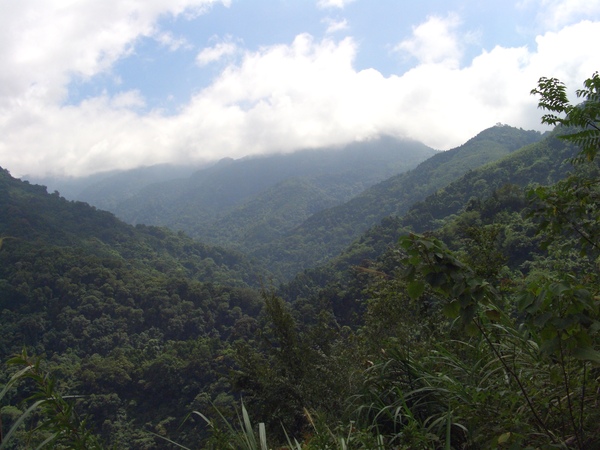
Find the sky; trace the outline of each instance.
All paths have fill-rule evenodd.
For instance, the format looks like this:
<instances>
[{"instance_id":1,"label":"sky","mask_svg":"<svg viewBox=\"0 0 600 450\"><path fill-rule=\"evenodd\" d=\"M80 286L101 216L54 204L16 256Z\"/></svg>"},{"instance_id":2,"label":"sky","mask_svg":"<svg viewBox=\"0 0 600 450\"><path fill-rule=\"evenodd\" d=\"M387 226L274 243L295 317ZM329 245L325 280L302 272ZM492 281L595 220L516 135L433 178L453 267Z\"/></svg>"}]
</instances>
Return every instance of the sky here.
<instances>
[{"instance_id":1,"label":"sky","mask_svg":"<svg viewBox=\"0 0 600 450\"><path fill-rule=\"evenodd\" d=\"M99 172L165 163L196 164L232 157L335 146L385 135L417 140L442 151L462 144L479 132L498 123L543 131L536 97L529 94L541 76L562 79L575 102L575 90L600 67L600 0L84 0L0 0L0 165L14 176L84 176Z\"/></svg>"}]
</instances>

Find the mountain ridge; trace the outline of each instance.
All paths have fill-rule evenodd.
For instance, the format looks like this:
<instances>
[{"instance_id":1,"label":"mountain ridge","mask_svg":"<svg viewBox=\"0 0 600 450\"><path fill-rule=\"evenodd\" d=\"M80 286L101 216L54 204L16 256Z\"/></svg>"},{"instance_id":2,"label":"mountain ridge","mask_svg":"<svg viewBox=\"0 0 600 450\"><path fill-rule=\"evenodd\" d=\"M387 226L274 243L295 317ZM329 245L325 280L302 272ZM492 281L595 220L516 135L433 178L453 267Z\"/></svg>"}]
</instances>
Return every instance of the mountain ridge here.
<instances>
[{"instance_id":1,"label":"mountain ridge","mask_svg":"<svg viewBox=\"0 0 600 450\"><path fill-rule=\"evenodd\" d=\"M489 162L497 160L529 144L540 140L543 136L538 132L519 129L505 125L491 127L482 131L462 145L453 149L439 153L421 163L414 169L387 179L371 187L345 203L315 214L274 244L263 246L249 253L259 259L266 259L265 264L270 265L286 266L282 273L287 278L308 267L302 261L312 261L313 265L318 265L335 256L363 232L387 216L400 215L407 211L413 203L423 199L445 185L448 182L472 169ZM275 253L285 256L277 261L269 260L268 255ZM424 184L422 180L427 180L428 184Z\"/></svg>"}]
</instances>

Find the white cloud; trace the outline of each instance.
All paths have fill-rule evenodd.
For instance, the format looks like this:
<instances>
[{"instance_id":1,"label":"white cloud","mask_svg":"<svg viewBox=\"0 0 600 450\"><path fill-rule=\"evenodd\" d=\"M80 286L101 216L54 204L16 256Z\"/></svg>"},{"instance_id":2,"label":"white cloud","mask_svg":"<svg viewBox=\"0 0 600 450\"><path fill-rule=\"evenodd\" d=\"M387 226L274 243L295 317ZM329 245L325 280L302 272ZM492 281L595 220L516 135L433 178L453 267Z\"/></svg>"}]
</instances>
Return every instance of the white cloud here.
<instances>
[{"instance_id":1,"label":"white cloud","mask_svg":"<svg viewBox=\"0 0 600 450\"><path fill-rule=\"evenodd\" d=\"M57 42L40 44L49 55L24 44L27 35L45 35L39 31L24 33L25 37L13 38L25 52L11 52L11 46L0 47L0 53L10 59L0 77L17 88L13 91L0 83L0 164L18 175L48 172L78 174L164 162L183 162L340 144L385 134L415 138L435 148L448 148L461 144L481 130L498 122L529 128L539 128L540 111L536 108L537 100L529 94L540 76L557 76L574 90L600 66L600 57L596 43L600 41L600 22L582 22L537 36L536 47L495 48L459 65L463 37L457 33L459 18L433 18L413 29L413 35L398 47L418 59L418 64L404 74L384 76L375 69L357 70L353 63L359 48L354 38L316 40L308 34L300 34L289 44L266 46L252 52L238 49L240 60L226 66L212 84L200 91L174 115L167 116L158 111L143 112L143 99L136 90L112 96L105 94L76 105L61 106L60 95L50 95L45 89L64 89L69 78L111 69L110 62L129 51L136 36L155 36L153 19L132 19L134 25L122 19L124 32L108 44L101 27L89 35L86 45L66 42L64 51ZM100 21L111 30L120 19L107 12L112 22L97 12ZM154 1L154 19L162 12L176 13ZM445 42L431 41L426 31ZM52 82L44 82L44 72ZM62 37L79 35L74 31Z\"/></svg>"},{"instance_id":2,"label":"white cloud","mask_svg":"<svg viewBox=\"0 0 600 450\"><path fill-rule=\"evenodd\" d=\"M171 51L175 51L181 48L190 48L191 46L189 42L184 38L181 37L179 38L174 37L172 33L168 32L160 32L154 35L154 39L160 43L161 45L167 47Z\"/></svg>"},{"instance_id":3,"label":"white cloud","mask_svg":"<svg viewBox=\"0 0 600 450\"><path fill-rule=\"evenodd\" d=\"M454 66L458 65L462 55L461 44L455 30L460 24L460 19L456 14L451 14L444 18L435 16L427 18L427 21L413 28L413 33L412 37L401 42L393 49L401 53L405 52L418 60L421 64L449 64Z\"/></svg>"},{"instance_id":4,"label":"white cloud","mask_svg":"<svg viewBox=\"0 0 600 450\"><path fill-rule=\"evenodd\" d=\"M349 28L348 22L346 19L336 20L331 18L327 18L322 21L327 25L326 34L332 34L336 32L346 30Z\"/></svg>"},{"instance_id":5,"label":"white cloud","mask_svg":"<svg viewBox=\"0 0 600 450\"><path fill-rule=\"evenodd\" d=\"M143 108L145 105L145 101L143 97L138 90L134 90L122 92L110 98L110 107L115 110L126 109L132 109Z\"/></svg>"},{"instance_id":6,"label":"white cloud","mask_svg":"<svg viewBox=\"0 0 600 450\"><path fill-rule=\"evenodd\" d=\"M20 1L3 1L0 19L0 59L3 63L3 69L0 73L0 107L7 106L23 97L35 97L45 102L60 102L66 94L66 86L73 77L86 79L110 69L115 62L131 52L137 38L156 34L155 26L157 19L164 15L199 14L217 0L106 0L101 1L89 0L62 2L43 0L24 0Z\"/></svg>"},{"instance_id":7,"label":"white cloud","mask_svg":"<svg viewBox=\"0 0 600 450\"><path fill-rule=\"evenodd\" d=\"M204 66L211 63L219 60L226 56L232 55L236 53L237 49L236 44L232 42L231 38L227 37L224 41L218 43L212 47L208 47L199 52L196 58L196 63L201 66Z\"/></svg>"},{"instance_id":8,"label":"white cloud","mask_svg":"<svg viewBox=\"0 0 600 450\"><path fill-rule=\"evenodd\" d=\"M537 12L537 20L541 26L545 29L557 30L564 26L572 24L585 19L599 18L600 14L600 2L587 0L524 0L518 3L518 7L535 9Z\"/></svg>"},{"instance_id":9,"label":"white cloud","mask_svg":"<svg viewBox=\"0 0 600 450\"><path fill-rule=\"evenodd\" d=\"M342 9L343 8L347 5L353 2L355 0L318 0L316 5L320 8L324 9L331 8L338 8Z\"/></svg>"}]
</instances>

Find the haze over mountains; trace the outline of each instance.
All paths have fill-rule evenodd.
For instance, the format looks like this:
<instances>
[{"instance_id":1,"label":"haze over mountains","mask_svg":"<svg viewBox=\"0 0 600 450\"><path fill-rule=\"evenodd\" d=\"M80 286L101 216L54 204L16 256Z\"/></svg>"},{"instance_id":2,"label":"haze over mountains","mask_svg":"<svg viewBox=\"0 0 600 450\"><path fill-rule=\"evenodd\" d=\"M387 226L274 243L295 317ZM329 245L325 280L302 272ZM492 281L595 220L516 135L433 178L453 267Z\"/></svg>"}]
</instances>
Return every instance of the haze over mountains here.
<instances>
[{"instance_id":1,"label":"haze over mountains","mask_svg":"<svg viewBox=\"0 0 600 450\"><path fill-rule=\"evenodd\" d=\"M50 190L58 190L69 199L84 201L103 209L110 209L129 222L137 223L148 222L165 225L170 221L168 215L173 208L186 208L179 203L189 203L216 209L218 216L232 206L239 204L289 178L300 177L321 188L336 201L349 198L361 192L364 188L413 166L437 152L420 143L400 140L390 137L382 137L375 140L354 143L340 148L328 148L299 151L289 154L279 154L248 157L239 159L225 158L214 164L201 167L161 165L107 174L97 174L90 177L30 179L35 182L46 182ZM148 204L156 204L165 201L164 210L159 219L144 216ZM158 191L164 199L156 199ZM162 182L168 183L161 187Z\"/></svg>"},{"instance_id":2,"label":"haze over mountains","mask_svg":"<svg viewBox=\"0 0 600 450\"><path fill-rule=\"evenodd\" d=\"M132 224L160 225L185 232L200 241L237 249L272 267L279 278L288 279L300 270L320 264L337 255L363 232L386 216L403 214L411 204L424 198L471 169L500 158L541 138L541 133L497 125L482 132L461 146L445 152L437 152L417 142L399 140L389 137L357 143L338 149L307 150L294 153L238 159L223 159L214 165L194 171L189 167L157 166L113 174L98 181L94 178L78 180L82 188L77 194L72 181L64 185L74 198L112 212L123 220ZM62 180L49 180L55 185L49 188L61 190Z\"/></svg>"},{"instance_id":3,"label":"haze over mountains","mask_svg":"<svg viewBox=\"0 0 600 450\"><path fill-rule=\"evenodd\" d=\"M573 169L569 161L577 154L577 148L566 144L556 136L561 133L555 131L542 136L528 135L534 142L512 151L494 161L471 168L439 189L433 189L429 195L423 195L427 183L420 184L418 175L439 171L451 171L451 167L460 167L464 158L473 158L496 145L484 138L492 132L501 131L507 135L518 136L512 128L506 127L501 130L486 130L462 146L447 153L435 155L412 171L385 181L366 191L364 195L373 194L373 199L381 197L384 207L397 209L370 227L332 258L323 266L295 274L295 278L285 286L286 299L306 295L306 289L321 289L330 283L337 289L343 289L339 284L340 273L347 277L353 266L362 265L381 258L395 246L399 237L410 232L421 233L437 230L444 224L466 211L479 209L484 202L488 205L487 215L499 221L494 215L505 205L514 202L517 209L525 207L522 190L528 186L538 185L551 185L566 177ZM530 239L516 233L506 245L505 253L512 255L514 268L537 251ZM405 203L395 200L403 198L398 192L412 192L414 196ZM351 208L351 204L364 196L359 196L338 208ZM386 194L385 186L396 187ZM437 178L430 178L432 185L437 183ZM332 215L335 208L327 212Z\"/></svg>"}]
</instances>

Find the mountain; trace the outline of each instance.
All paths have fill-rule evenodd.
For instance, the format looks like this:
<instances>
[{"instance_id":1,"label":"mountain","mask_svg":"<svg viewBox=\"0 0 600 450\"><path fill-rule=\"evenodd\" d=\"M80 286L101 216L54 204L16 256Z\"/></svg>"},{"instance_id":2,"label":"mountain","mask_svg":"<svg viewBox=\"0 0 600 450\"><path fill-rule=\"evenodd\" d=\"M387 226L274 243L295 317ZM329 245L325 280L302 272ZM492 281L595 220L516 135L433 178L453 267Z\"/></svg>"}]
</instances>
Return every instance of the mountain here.
<instances>
[{"instance_id":1,"label":"mountain","mask_svg":"<svg viewBox=\"0 0 600 450\"><path fill-rule=\"evenodd\" d=\"M300 270L318 265L336 255L364 231L386 216L401 214L410 206L469 170L502 157L519 148L542 138L539 133L501 125L485 130L460 147L444 152L436 152L418 143L385 137L372 141L357 143L338 149L300 151L292 154L244 158L239 160L225 159L213 166L202 169L187 178L149 184L115 203L111 196L109 209L126 222L160 225L183 231L200 240L237 249L254 257L270 267L279 279L288 279Z\"/></svg>"},{"instance_id":2,"label":"mountain","mask_svg":"<svg viewBox=\"0 0 600 450\"><path fill-rule=\"evenodd\" d=\"M58 191L60 195L68 199L83 201L104 210L111 210L120 202L133 196L145 187L149 185L187 177L205 165L181 165L162 164L122 171L114 171L104 172L84 177L36 177L28 176L22 177L35 184L44 185L51 191Z\"/></svg>"},{"instance_id":3,"label":"mountain","mask_svg":"<svg viewBox=\"0 0 600 450\"><path fill-rule=\"evenodd\" d=\"M542 141L529 145L498 161L469 171L463 176L437 191L423 201L414 203L402 219L403 226L418 232L435 229L437 221L457 213L467 206L468 202L477 202L492 196L507 185L514 185L522 188L529 185L550 185L567 176L573 167L569 160L576 155L578 149L566 143L557 137L564 130L556 130L545 135Z\"/></svg>"},{"instance_id":4,"label":"mountain","mask_svg":"<svg viewBox=\"0 0 600 450\"><path fill-rule=\"evenodd\" d=\"M278 234L289 230L317 211L346 201L373 184L400 172L410 169L436 152L422 144L410 141L402 141L389 137L384 137L371 141L359 142L340 148L305 150L288 154L248 157L237 160L227 158L214 165L195 172L190 177L149 184L127 195L121 190L122 199L115 203L110 190L106 190L106 198L102 199L103 192L96 190L95 199L88 195L87 199L97 206L103 205L125 221L134 224L160 225L183 231L201 240L226 245L237 242L238 236L251 235L255 232L248 228L250 221L254 224L277 222L275 228ZM289 202L296 204L296 212L281 217L277 212L281 205L283 191L291 195ZM261 208L254 207L260 201Z\"/></svg>"},{"instance_id":5,"label":"mountain","mask_svg":"<svg viewBox=\"0 0 600 450\"><path fill-rule=\"evenodd\" d=\"M99 256L115 257L133 264L160 271L162 266L170 266L172 270L179 271L191 278L201 279L202 275L198 265L210 264L214 270L226 272L227 279L234 283L249 283L259 273L251 274L258 267L251 264L244 255L215 246L210 246L197 242L182 234L176 234L166 229L149 226L131 226L118 219L111 213L99 210L83 202L66 200L57 193L48 194L46 187L15 179L5 169L0 169L0 207L5 213L0 223L0 235L11 239L8 241L26 245L56 246L63 248L81 248ZM230 268L235 267L242 269L247 274L243 276ZM160 260L159 268L152 265Z\"/></svg>"},{"instance_id":6,"label":"mountain","mask_svg":"<svg viewBox=\"0 0 600 450\"><path fill-rule=\"evenodd\" d=\"M282 288L282 293L289 299L308 296L328 285L337 286L340 274L350 274L350 267L367 265L383 255L394 246L400 236L410 232L422 233L436 230L455 215L470 209L477 209L485 201L488 209L495 203L510 203L514 197L524 197L522 190L528 186L543 185L551 185L566 177L573 168L569 161L575 156L578 150L557 137L562 131L557 130L546 134L538 141L525 146L496 161L472 169L420 201L402 207L404 213L390 214L368 229L326 264L297 274L290 282ZM436 160L445 155L440 154L423 163L413 171L397 178L411 178L425 167L441 170L445 165L432 163ZM387 185L387 181L373 188ZM464 146L459 148L465 152ZM386 199L382 191L382 199Z\"/></svg>"},{"instance_id":7,"label":"mountain","mask_svg":"<svg viewBox=\"0 0 600 450\"><path fill-rule=\"evenodd\" d=\"M445 257L437 267L452 274L450 286L464 275L492 295L501 295L505 307L522 302L524 292L538 293L540 277L548 276L551 289L567 268L566 280L583 280L594 292L577 286L567 300L591 306L598 291L594 278L598 246L588 257L576 246L583 236L566 228L548 231L559 245L543 250L538 233L544 222L530 217L522 186L554 183L573 170L568 161L578 151L550 134L517 150L504 149L506 156L470 170L413 205L394 201L379 184L382 207L406 211L401 215L386 216L324 267L303 271L279 291L287 301L252 288L271 275L239 252L199 243L184 234L153 226L125 224L110 213L47 192L46 188L12 178L5 169L0 174L0 251L0 359L25 349L45 357L42 368L58 381L55 388L77 398L74 408L90 414L85 423L111 448L163 449L165 436L187 445L209 445L222 437L217 429L209 442L209 428L187 420L190 411L234 421L241 394L253 420L265 423L268 436L285 441L281 427L298 437L312 429L305 411L318 411L328 423L359 423L352 412L357 400L368 406L397 393L424 391L413 384L412 370L429 370L429 366L407 366L404 350L431 367L431 380L442 383L434 412L446 436L447 397L456 386L456 405L466 405L470 429L482 429L481 442L497 444L479 416L494 402L494 412L503 411L505 424L511 424L516 409L504 409L507 395L513 404L526 405L518 391L506 389L506 377L488 336L501 339L496 315L482 311L477 323L490 333L480 337L443 318L449 300L428 286L416 293L398 271L404 254L394 245L401 233L432 230L457 251L453 257L440 246L430 258L410 258L417 266ZM243 230L287 235L297 209L321 208L329 199L316 189L317 183L339 183L334 178L315 181L306 177L288 177L222 216L222 227L233 217L246 220ZM425 173L442 175L478 156L477 137L435 164L435 157L395 180L422 180L411 189L420 194L439 181L424 178ZM593 195L582 209L578 197L566 199L592 230L597 229L594 218L598 167L580 166L584 189L571 192ZM3 424L9 428L22 413L15 406L31 393L19 385L3 408ZM512 350L524 318L530 326L544 326L545 321L526 317L537 305L506 317L514 320L505 351ZM440 364L439 351L467 359L464 365ZM302 246L276 249L271 259L283 261ZM534 333L525 336L528 354L545 343ZM482 136L516 136L519 130L502 127ZM542 292L562 302L567 284ZM540 354L535 354L521 368L538 372ZM477 366L476 380L467 392L462 386L475 375L462 369ZM530 431L532 420L524 406L519 408L525 428ZM573 308L572 316L585 325L589 315ZM237 162L226 160L211 168L215 173ZM272 220L258 226L253 222L255 212ZM330 230L322 229L322 247L326 250ZM478 375L479 367L496 364L491 371ZM562 426L562 411L555 412L557 430ZM363 426L366 437L373 424L369 417ZM230 230L222 229L224 239L236 239ZM585 382L593 379L582 370L577 376ZM488 385L506 390L498 397ZM34 442L47 436L26 434ZM540 385L551 386L551 373ZM553 354L543 364L557 364ZM585 353L596 359L595 346ZM466 440L461 428L454 434ZM2 383L11 372L3 370ZM555 398L553 389L544 395Z\"/></svg>"},{"instance_id":8,"label":"mountain","mask_svg":"<svg viewBox=\"0 0 600 450\"><path fill-rule=\"evenodd\" d=\"M598 295L600 288L597 265L600 254L598 216L600 166L597 159L583 157L583 151L557 136L573 136L582 129L566 130L561 126L539 142L528 145L495 162L474 169L410 208L405 215L387 217L351 245L333 264L299 274L281 293L294 307L303 325L325 311L333 314L337 330L359 329L356 337L367 344L369 359L352 346L354 335L338 347L352 349L342 372L354 384L349 368L354 357L365 380L349 405L370 411L364 423L373 428L373 416L381 415L380 427L390 426L391 410L425 414L422 430L437 417L443 423L450 403L453 413L460 409L460 431L447 421L448 427L439 427L430 447L437 448L447 430L446 445L467 448L497 448L499 432L525 420L534 423L547 400L540 401L538 395L576 399L570 393L589 389L587 367L600 358L600 339L592 324L598 324ZM534 424L521 427L528 436L514 443L515 447L550 447L552 442L572 443L572 436L579 432L577 448L598 448L597 410L583 398L578 398L578 422L574 420L569 431L562 431L565 410L557 409L553 418L544 414L542 432ZM402 419L392 424L394 437L401 437L411 424ZM264 396L275 384L271 375L256 390ZM564 384L541 367L560 370ZM324 378L326 370L317 365L313 370ZM420 440L405 446L412 449L424 442ZM588 141L592 150L598 150L596 141ZM505 410L509 396L516 402ZM411 229L424 235L406 236ZM299 383L290 375L291 387ZM594 423L584 430L580 423ZM514 419L529 407L524 416ZM540 383L534 388L530 380Z\"/></svg>"},{"instance_id":9,"label":"mountain","mask_svg":"<svg viewBox=\"0 0 600 450\"><path fill-rule=\"evenodd\" d=\"M25 348L29 354L49 355L45 367L58 377L61 387L83 398L77 407L84 407L91 414L94 427L102 432L112 448L147 448L153 437L146 430L169 416L181 423L188 411L205 406L219 394L233 402L229 386L222 378L231 366L230 342L252 334L262 303L257 287L269 274L240 253L200 243L180 233L152 226L125 224L112 214L78 201L68 201L57 194L48 194L46 187L15 179L4 169L0 169L0 326L0 361L4 362ZM10 428L11 420L3 413L3 424ZM7 371L3 367L1 382L5 384Z\"/></svg>"},{"instance_id":10,"label":"mountain","mask_svg":"<svg viewBox=\"0 0 600 450\"><path fill-rule=\"evenodd\" d=\"M529 144L539 141L543 137L538 132L519 129L504 125L500 125L485 130L464 144L454 149L438 153L420 164L414 169L392 177L373 186L345 203L314 214L303 223L278 240L253 247L248 253L266 262L267 267L276 267L283 278L290 278L303 269L321 264L343 251L354 239L387 216L402 215L414 204L470 170L504 157Z\"/></svg>"}]
</instances>

